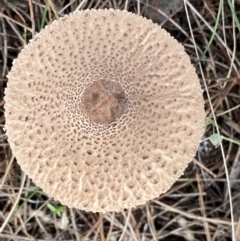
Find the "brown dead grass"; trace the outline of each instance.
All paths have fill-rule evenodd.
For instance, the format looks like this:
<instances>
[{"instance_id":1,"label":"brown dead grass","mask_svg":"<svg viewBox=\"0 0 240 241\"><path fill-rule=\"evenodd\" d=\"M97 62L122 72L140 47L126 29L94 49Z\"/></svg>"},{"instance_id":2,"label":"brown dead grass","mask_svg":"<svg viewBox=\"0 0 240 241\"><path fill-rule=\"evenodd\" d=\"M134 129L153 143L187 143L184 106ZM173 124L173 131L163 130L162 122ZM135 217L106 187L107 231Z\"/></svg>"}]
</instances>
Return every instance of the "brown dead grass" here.
<instances>
[{"instance_id":1,"label":"brown dead grass","mask_svg":"<svg viewBox=\"0 0 240 241\"><path fill-rule=\"evenodd\" d=\"M95 214L63 207L59 215L50 210L49 204L56 206L61 205L49 198L37 188L22 172L11 152L4 129L4 89L7 84L7 74L11 68L12 62L17 56L22 47L33 37L34 33L40 31L44 10L47 4L46 25L61 16L77 9L96 8L115 8L124 9L147 16L162 26L184 45L193 62L198 62L189 26L189 22L200 56L210 39L213 32L219 5L219 1L209 0L197 0L187 1L190 23L187 18L184 6L180 1L174 0L170 1L158 0L141 1L125 0L33 0L1 0L0 6L0 117L0 240L94 240L109 241L120 240L125 241L146 240L184 240L188 241L197 240L218 241L240 239L240 146L224 140L221 148L215 148L208 140L201 143L195 159L189 166L182 177L173 186L169 191L160 197L134 210L127 210L121 213ZM201 63L203 76L198 65L196 70L200 77L203 89L205 80L210 96L208 100L205 89L204 95L206 102L207 121L212 120L214 115L221 135L240 141L240 34L233 24L233 17L226 0L224 6L217 32L212 44ZM213 125L207 125L204 137L209 137L213 132ZM224 158L226 162L230 179L230 189L227 185ZM233 217L235 234L232 233L231 215L229 201L233 207ZM236 14L240 17L240 1L235 1ZM232 200L228 198L231 190ZM211 112L211 103L214 112ZM163 12L165 16L158 13Z\"/></svg>"}]
</instances>

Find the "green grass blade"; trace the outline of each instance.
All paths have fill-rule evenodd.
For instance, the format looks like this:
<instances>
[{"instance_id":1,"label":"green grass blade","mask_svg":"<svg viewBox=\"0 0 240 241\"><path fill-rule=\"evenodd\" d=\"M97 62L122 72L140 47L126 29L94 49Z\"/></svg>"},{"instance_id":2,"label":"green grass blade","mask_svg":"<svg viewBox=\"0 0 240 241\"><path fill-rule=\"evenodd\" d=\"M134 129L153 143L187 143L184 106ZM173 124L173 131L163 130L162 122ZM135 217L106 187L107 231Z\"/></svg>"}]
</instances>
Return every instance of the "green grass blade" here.
<instances>
[{"instance_id":1,"label":"green grass blade","mask_svg":"<svg viewBox=\"0 0 240 241\"><path fill-rule=\"evenodd\" d=\"M11 215L11 220L14 216L15 218L16 213L21 209L22 209L25 204L36 194L41 192L41 189L39 188L35 188L30 194L27 198L22 204L17 207L19 208L16 208L15 212L14 210L12 217Z\"/></svg>"},{"instance_id":2,"label":"green grass blade","mask_svg":"<svg viewBox=\"0 0 240 241\"><path fill-rule=\"evenodd\" d=\"M47 1L46 3L43 14L41 22L40 29L43 29L46 23L46 18L49 5Z\"/></svg>"},{"instance_id":3,"label":"green grass blade","mask_svg":"<svg viewBox=\"0 0 240 241\"><path fill-rule=\"evenodd\" d=\"M214 30L211 36L210 40L207 45L204 51L200 57L200 58L195 65L196 66L200 63L205 56L209 49L212 44L213 40L215 37L216 33L219 23L222 9L223 5L223 0L220 0L219 7L218 6L218 11L216 21L214 28Z\"/></svg>"},{"instance_id":4,"label":"green grass blade","mask_svg":"<svg viewBox=\"0 0 240 241\"><path fill-rule=\"evenodd\" d=\"M238 28L238 29L240 33L240 23L235 11L234 7L231 2L232 1L228 0L228 3L230 8L235 22Z\"/></svg>"},{"instance_id":5,"label":"green grass blade","mask_svg":"<svg viewBox=\"0 0 240 241\"><path fill-rule=\"evenodd\" d=\"M198 193L198 189L193 183L191 180L191 179L186 171L184 171L184 175L188 180L189 178L189 183L192 189L195 193Z\"/></svg>"},{"instance_id":6,"label":"green grass blade","mask_svg":"<svg viewBox=\"0 0 240 241\"><path fill-rule=\"evenodd\" d=\"M56 213L60 218L61 216L61 212L63 212L63 211L65 208L66 207L62 205L56 206L55 206L48 202L47 205L48 208L51 212Z\"/></svg>"}]
</instances>

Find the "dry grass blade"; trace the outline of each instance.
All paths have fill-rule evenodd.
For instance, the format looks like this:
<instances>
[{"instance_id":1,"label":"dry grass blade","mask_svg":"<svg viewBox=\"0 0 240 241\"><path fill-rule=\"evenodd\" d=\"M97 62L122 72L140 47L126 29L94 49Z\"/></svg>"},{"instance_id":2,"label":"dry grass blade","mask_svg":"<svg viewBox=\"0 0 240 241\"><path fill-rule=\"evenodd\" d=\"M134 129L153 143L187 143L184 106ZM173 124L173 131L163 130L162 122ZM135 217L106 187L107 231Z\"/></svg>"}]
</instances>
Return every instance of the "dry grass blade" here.
<instances>
[{"instance_id":1,"label":"dry grass blade","mask_svg":"<svg viewBox=\"0 0 240 241\"><path fill-rule=\"evenodd\" d=\"M185 217L194 220L199 220L204 222L208 222L216 225L220 224L225 225L232 226L232 223L230 222L218 219L205 218L201 216L196 216L180 210L178 209L165 204L159 201L153 201L160 206L164 207L168 211L174 212L180 214ZM236 224L238 223L234 223L234 225Z\"/></svg>"},{"instance_id":2,"label":"dry grass blade","mask_svg":"<svg viewBox=\"0 0 240 241\"><path fill-rule=\"evenodd\" d=\"M0 228L0 233L2 233L5 227L10 220L17 206L19 201L22 194L23 189L25 182L26 178L26 174L24 172L23 176L21 186L15 201L14 202L13 206L12 206L11 210L3 223Z\"/></svg>"},{"instance_id":3,"label":"dry grass blade","mask_svg":"<svg viewBox=\"0 0 240 241\"><path fill-rule=\"evenodd\" d=\"M231 191L229 178L227 165L225 156L225 152L223 147L222 142L220 143L221 153L223 158L223 162L225 170L227 184L228 188L229 200L231 216L232 228L232 240L234 241L235 239L235 231L234 226L235 228L234 222L233 213L232 196ZM220 131L219 130L217 121L215 113L213 109L213 108L210 95L208 89L203 70L201 63L199 63L200 70L203 80L209 103L210 107L213 117L214 122L218 135L220 135ZM200 60L197 49L196 44L192 30L187 8L186 3L188 1L184 0L185 9L186 11L189 24L189 26L194 43L196 54L198 58ZM220 11L222 10L223 2L224 1L220 0L219 4L218 13L218 18L220 15ZM215 35L215 30L214 33Z\"/></svg>"},{"instance_id":4,"label":"dry grass blade","mask_svg":"<svg viewBox=\"0 0 240 241\"><path fill-rule=\"evenodd\" d=\"M196 174L196 178L198 181L198 189L200 194L199 197L201 207L202 215L205 219L206 217L206 213L204 201L202 193L202 187L200 182L199 181L199 176L200 175ZM210 233L209 226L208 222L204 222L204 226L206 235L206 239L207 241L211 241L211 237Z\"/></svg>"}]
</instances>

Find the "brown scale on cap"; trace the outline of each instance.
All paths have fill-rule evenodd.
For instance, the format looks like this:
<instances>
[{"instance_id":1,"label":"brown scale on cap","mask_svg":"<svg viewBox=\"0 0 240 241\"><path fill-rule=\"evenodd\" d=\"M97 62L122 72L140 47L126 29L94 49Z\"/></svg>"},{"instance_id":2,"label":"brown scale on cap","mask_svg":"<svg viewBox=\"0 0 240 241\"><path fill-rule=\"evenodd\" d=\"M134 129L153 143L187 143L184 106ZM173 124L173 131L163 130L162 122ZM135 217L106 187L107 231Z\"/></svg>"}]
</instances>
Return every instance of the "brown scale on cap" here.
<instances>
[{"instance_id":1,"label":"brown scale on cap","mask_svg":"<svg viewBox=\"0 0 240 241\"><path fill-rule=\"evenodd\" d=\"M98 80L100 81L95 81L87 87L83 93L81 100L83 113L91 120L98 124L109 124L118 120L123 114L127 107L127 100L125 96L124 92L120 84L116 82L110 81Z\"/></svg>"},{"instance_id":2,"label":"brown scale on cap","mask_svg":"<svg viewBox=\"0 0 240 241\"><path fill-rule=\"evenodd\" d=\"M167 191L188 165L195 153L202 135L205 118L201 88L197 76L183 47L164 30L157 25L146 19L125 11L113 10L87 10L73 13L54 22L41 31L21 52L13 64L12 69L8 76L9 80L5 93L6 128L12 150L22 168L36 184L51 196L68 206L95 212L119 211L125 208L134 207L154 198Z\"/></svg>"}]
</instances>

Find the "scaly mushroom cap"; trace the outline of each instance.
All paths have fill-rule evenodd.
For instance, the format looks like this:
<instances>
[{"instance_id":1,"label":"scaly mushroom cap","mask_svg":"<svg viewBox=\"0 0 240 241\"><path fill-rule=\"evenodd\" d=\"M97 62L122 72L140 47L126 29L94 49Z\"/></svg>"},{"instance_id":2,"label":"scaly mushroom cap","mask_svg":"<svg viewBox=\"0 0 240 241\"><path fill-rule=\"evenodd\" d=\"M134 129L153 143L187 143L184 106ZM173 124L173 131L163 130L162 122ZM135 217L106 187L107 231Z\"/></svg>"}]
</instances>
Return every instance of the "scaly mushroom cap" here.
<instances>
[{"instance_id":1,"label":"scaly mushroom cap","mask_svg":"<svg viewBox=\"0 0 240 241\"><path fill-rule=\"evenodd\" d=\"M201 88L197 76L183 47L164 30L149 20L125 11L113 10L88 10L72 13L52 23L39 33L21 52L18 58L14 60L12 69L8 76L9 80L5 98L6 130L12 150L23 170L48 194L67 206L95 212L117 211L143 204L148 200L155 198L167 191L182 173L194 155L202 135L205 118Z\"/></svg>"}]
</instances>

